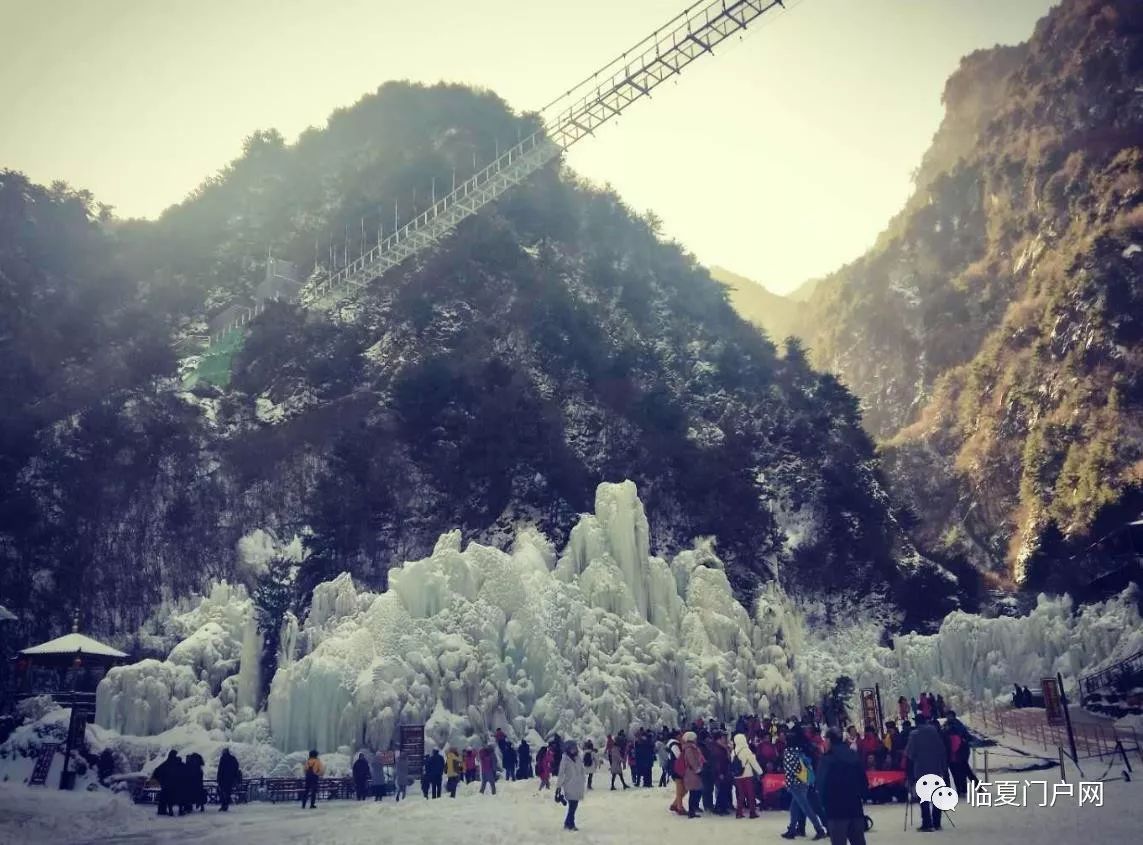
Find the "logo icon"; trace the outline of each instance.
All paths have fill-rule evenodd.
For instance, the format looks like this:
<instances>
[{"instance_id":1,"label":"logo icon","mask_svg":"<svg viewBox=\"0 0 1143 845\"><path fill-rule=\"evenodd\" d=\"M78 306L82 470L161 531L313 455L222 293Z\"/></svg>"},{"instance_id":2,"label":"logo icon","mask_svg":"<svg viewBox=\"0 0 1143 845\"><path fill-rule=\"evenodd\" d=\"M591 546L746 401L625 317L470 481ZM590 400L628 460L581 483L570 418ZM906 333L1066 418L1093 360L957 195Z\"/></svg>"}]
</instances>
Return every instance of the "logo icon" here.
<instances>
[{"instance_id":1,"label":"logo icon","mask_svg":"<svg viewBox=\"0 0 1143 845\"><path fill-rule=\"evenodd\" d=\"M945 812L954 811L959 802L959 797L956 791L947 785L945 781L940 775L926 774L917 780L914 787L917 796L921 803L931 802L934 807Z\"/></svg>"}]
</instances>

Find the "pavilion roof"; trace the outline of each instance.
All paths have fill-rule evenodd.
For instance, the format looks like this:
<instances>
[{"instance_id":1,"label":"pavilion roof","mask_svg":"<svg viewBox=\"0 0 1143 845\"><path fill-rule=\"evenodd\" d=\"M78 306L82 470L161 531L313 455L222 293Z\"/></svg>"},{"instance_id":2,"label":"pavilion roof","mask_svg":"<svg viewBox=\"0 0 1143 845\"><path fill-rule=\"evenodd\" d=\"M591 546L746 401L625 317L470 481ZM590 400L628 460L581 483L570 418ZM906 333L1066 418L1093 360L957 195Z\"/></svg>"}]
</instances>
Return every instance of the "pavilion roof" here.
<instances>
[{"instance_id":1,"label":"pavilion roof","mask_svg":"<svg viewBox=\"0 0 1143 845\"><path fill-rule=\"evenodd\" d=\"M19 653L23 656L68 655L79 653L87 655L115 658L126 658L127 654L77 632L73 632L41 644L23 649Z\"/></svg>"}]
</instances>

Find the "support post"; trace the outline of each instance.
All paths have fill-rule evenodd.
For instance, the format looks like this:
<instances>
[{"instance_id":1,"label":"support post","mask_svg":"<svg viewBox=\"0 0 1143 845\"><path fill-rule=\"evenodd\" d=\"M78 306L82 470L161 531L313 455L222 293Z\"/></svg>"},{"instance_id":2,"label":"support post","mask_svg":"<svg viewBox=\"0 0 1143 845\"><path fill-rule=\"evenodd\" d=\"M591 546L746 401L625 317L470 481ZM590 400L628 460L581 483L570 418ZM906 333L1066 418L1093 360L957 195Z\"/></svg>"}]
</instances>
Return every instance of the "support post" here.
<instances>
[{"instance_id":1,"label":"support post","mask_svg":"<svg viewBox=\"0 0 1143 845\"><path fill-rule=\"evenodd\" d=\"M1134 771L1127 756L1126 751L1121 741L1117 740L1115 747L1116 751L1120 754L1126 768L1125 775L1126 780L1130 780L1130 774Z\"/></svg>"},{"instance_id":2,"label":"support post","mask_svg":"<svg viewBox=\"0 0 1143 845\"><path fill-rule=\"evenodd\" d=\"M1060 778L1061 782L1066 782L1065 755L1062 746L1058 746L1058 751L1060 770Z\"/></svg>"},{"instance_id":3,"label":"support post","mask_svg":"<svg viewBox=\"0 0 1143 845\"><path fill-rule=\"evenodd\" d=\"M984 761L984 781L987 782L989 781L989 752L987 748L983 751Z\"/></svg>"},{"instance_id":4,"label":"support post","mask_svg":"<svg viewBox=\"0 0 1143 845\"><path fill-rule=\"evenodd\" d=\"M1070 748L1073 760L1078 763L1078 757L1072 724L1070 717L1068 698L1065 691L1062 677L1062 673L1057 673L1057 679L1059 684L1061 705L1064 713Z\"/></svg>"}]
</instances>

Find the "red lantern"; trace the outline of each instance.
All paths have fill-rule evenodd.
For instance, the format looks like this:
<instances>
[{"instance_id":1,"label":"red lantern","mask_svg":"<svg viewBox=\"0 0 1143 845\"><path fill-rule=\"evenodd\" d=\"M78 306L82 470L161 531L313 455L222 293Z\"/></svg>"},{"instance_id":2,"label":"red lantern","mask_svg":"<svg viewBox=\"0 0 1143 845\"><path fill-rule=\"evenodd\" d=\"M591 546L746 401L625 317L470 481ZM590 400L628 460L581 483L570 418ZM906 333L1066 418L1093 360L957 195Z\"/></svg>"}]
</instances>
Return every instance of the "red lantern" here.
<instances>
[{"instance_id":1,"label":"red lantern","mask_svg":"<svg viewBox=\"0 0 1143 845\"><path fill-rule=\"evenodd\" d=\"M82 668L83 662L81 655L77 654L73 662L73 668L78 669Z\"/></svg>"}]
</instances>

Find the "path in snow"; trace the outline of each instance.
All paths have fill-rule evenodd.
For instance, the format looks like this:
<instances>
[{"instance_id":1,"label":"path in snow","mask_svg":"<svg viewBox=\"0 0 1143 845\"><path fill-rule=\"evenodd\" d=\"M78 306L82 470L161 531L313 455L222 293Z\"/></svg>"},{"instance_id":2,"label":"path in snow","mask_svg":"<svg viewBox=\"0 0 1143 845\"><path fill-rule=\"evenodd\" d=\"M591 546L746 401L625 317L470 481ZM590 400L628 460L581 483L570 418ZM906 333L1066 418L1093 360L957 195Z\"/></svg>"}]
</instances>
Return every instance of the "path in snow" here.
<instances>
[{"instance_id":1,"label":"path in snow","mask_svg":"<svg viewBox=\"0 0 1143 845\"><path fill-rule=\"evenodd\" d=\"M293 805L259 804L237 807L224 816L213 809L185 818L158 818L153 808L135 807L122 798L101 794L68 794L8 783L0 785L0 843L205 843L287 843L291 845L396 842L406 845L435 845L455 839L486 845L500 845L562 841L602 845L658 845L717 839L720 845L756 845L760 842L778 842L786 821L785 813L767 812L757 821L712 817L691 821L667 813L668 790L593 791L579 808L580 834L567 834L561 830L563 808L554 803L550 793L536 794L536 780L525 784L502 784L497 797L481 797L473 784L455 800L426 801L417 793L404 803L326 802L313 811ZM1116 782L1106 784L1104 807L1067 805L1050 808L959 808L953 817L956 830L946 828L934 841L946 840L963 845L1026 845L1049 836L1054 844L1137 841L1143 822L1143 784ZM915 830L903 831L904 806L884 805L867 808L876 823L868 842L886 845L918 841Z\"/></svg>"}]
</instances>

